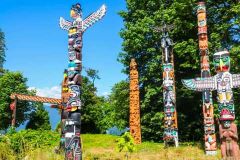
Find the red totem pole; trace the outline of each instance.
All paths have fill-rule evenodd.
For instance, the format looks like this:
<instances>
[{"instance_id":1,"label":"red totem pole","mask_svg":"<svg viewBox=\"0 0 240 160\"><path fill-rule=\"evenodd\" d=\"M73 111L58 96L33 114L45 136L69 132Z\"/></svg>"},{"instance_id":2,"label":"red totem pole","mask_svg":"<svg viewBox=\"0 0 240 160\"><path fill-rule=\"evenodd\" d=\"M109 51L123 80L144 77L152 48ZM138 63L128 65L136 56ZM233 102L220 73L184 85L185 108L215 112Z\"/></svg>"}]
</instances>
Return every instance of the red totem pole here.
<instances>
[{"instance_id":1,"label":"red totem pole","mask_svg":"<svg viewBox=\"0 0 240 160\"><path fill-rule=\"evenodd\" d=\"M141 142L141 130L140 121L140 117L139 94L138 76L137 65L135 61L135 59L131 59L130 68L130 117L129 121L130 125L130 132L134 139L134 141L136 144L140 144Z\"/></svg>"},{"instance_id":2,"label":"red totem pole","mask_svg":"<svg viewBox=\"0 0 240 160\"><path fill-rule=\"evenodd\" d=\"M204 134L205 146L205 150L207 155L215 155L217 150L216 145L216 139L214 121L213 109L212 94L210 91L204 91L202 92L203 108L204 124L204 128L205 136ZM199 47L200 57L201 55L201 77L203 78L210 77L209 60L208 53L209 55L208 48L208 41L207 30L206 9L205 4L204 2L200 2L199 1L197 10L198 26Z\"/></svg>"}]
</instances>

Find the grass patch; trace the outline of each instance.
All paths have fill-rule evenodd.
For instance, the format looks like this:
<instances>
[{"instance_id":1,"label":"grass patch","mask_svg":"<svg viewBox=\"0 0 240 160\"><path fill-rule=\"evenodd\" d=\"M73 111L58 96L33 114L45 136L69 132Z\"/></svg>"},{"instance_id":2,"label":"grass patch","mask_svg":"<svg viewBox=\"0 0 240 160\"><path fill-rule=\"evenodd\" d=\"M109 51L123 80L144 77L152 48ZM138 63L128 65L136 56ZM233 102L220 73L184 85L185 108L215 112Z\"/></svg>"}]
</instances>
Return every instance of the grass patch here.
<instances>
[{"instance_id":1,"label":"grass patch","mask_svg":"<svg viewBox=\"0 0 240 160\"><path fill-rule=\"evenodd\" d=\"M144 142L141 144L136 146L136 151L130 154L128 158L130 160L216 160L221 159L220 153L219 149L217 156L206 156L204 152L201 148L199 143L180 143L180 146L177 148L173 147L165 148L163 143ZM126 159L125 157L125 153L121 153L117 152L116 147L118 136L104 135L84 134L86 135L82 135L83 143L84 143L83 147L84 159L87 160L122 160Z\"/></svg>"},{"instance_id":2,"label":"grass patch","mask_svg":"<svg viewBox=\"0 0 240 160\"><path fill-rule=\"evenodd\" d=\"M0 160L16 160L20 159L29 160L64 160L63 154L58 155L54 153L54 149L59 143L59 134L55 132L49 131L33 131L29 130L27 131L23 131L9 135L0 138ZM144 142L141 144L136 146L136 150L132 153L128 153L128 160L216 160L221 159L220 153L219 149L217 156L206 156L201 148L199 143L180 143L180 146L178 148L172 147L168 148L164 148L163 143ZM82 134L83 150L83 160L126 160L126 153L117 151L117 142L118 136L107 135L97 134Z\"/></svg>"}]
</instances>

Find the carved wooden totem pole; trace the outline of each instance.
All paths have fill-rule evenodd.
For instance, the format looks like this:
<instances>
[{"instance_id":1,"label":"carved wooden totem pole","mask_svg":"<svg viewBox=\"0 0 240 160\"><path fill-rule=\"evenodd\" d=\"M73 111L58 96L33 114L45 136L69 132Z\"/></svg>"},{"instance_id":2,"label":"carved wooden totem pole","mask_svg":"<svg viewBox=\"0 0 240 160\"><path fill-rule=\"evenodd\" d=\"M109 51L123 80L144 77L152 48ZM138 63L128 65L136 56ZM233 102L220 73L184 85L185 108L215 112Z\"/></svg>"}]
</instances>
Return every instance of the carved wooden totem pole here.
<instances>
[{"instance_id":1,"label":"carved wooden totem pole","mask_svg":"<svg viewBox=\"0 0 240 160\"><path fill-rule=\"evenodd\" d=\"M215 155L217 150L216 143L215 127L214 123L213 104L212 97L212 93L209 91L204 91L203 90L202 95L203 107L202 105L204 120L204 133L205 147L205 151L207 155ZM198 5L197 9L198 25L199 48L199 52L201 59L201 77L203 78L212 76L210 74L208 51L208 46L207 25L206 10L205 3L203 2L199 2Z\"/></svg>"},{"instance_id":2,"label":"carved wooden totem pole","mask_svg":"<svg viewBox=\"0 0 240 160\"><path fill-rule=\"evenodd\" d=\"M174 67L174 63L173 58L174 60L173 51L173 43L168 34L166 26L166 24L163 29L163 35L161 39L162 54L163 72L163 95L164 111L165 115L164 120L164 132L163 139L166 147L169 143L174 143L177 148L178 144L178 130L177 121L176 100L175 86Z\"/></svg>"},{"instance_id":3,"label":"carved wooden totem pole","mask_svg":"<svg viewBox=\"0 0 240 160\"><path fill-rule=\"evenodd\" d=\"M66 127L65 136L65 154L66 159L81 159L82 157L80 139L80 129L81 125L80 116L81 102L80 98L81 92L81 81L82 59L82 37L84 32L92 25L99 20L105 15L106 11L106 6L102 5L100 9L89 16L85 19L82 19L82 12L81 5L78 3L72 6L70 14L71 18L73 18L73 22L65 20L61 17L60 20L60 27L63 29L68 31L68 51L69 63L67 73L68 90L69 94L68 100L66 106L66 110L68 111L68 115L65 121L65 129Z\"/></svg>"},{"instance_id":4,"label":"carved wooden totem pole","mask_svg":"<svg viewBox=\"0 0 240 160\"><path fill-rule=\"evenodd\" d=\"M130 132L134 139L134 141L136 144L140 144L141 142L141 133L140 116L140 108L139 91L138 74L137 68L137 64L135 61L135 59L131 59L130 68L130 117L129 121L130 125Z\"/></svg>"},{"instance_id":5,"label":"carved wooden totem pole","mask_svg":"<svg viewBox=\"0 0 240 160\"><path fill-rule=\"evenodd\" d=\"M217 90L218 109L220 116L219 121L220 119L220 124L219 128L221 143L221 151L223 159L231 159L238 160L239 152L239 148L237 143L238 139L237 128L234 122L235 118L234 105L232 88L240 88L240 74L232 74L228 71L230 71L230 57L228 51L222 51L214 54L213 58L215 70L217 73L215 76L211 77L191 79L186 80L182 80L183 84L188 88L192 90L203 92L204 91L209 91Z\"/></svg>"},{"instance_id":6,"label":"carved wooden totem pole","mask_svg":"<svg viewBox=\"0 0 240 160\"><path fill-rule=\"evenodd\" d=\"M65 147L65 133L66 131L64 127L65 122L68 117L68 112L69 111L65 110L67 105L70 94L69 95L68 80L68 71L66 70L65 69L62 83L61 92L61 98L62 102L60 106L57 106L57 108L61 109L61 136L60 145L60 149L64 149Z\"/></svg>"}]
</instances>

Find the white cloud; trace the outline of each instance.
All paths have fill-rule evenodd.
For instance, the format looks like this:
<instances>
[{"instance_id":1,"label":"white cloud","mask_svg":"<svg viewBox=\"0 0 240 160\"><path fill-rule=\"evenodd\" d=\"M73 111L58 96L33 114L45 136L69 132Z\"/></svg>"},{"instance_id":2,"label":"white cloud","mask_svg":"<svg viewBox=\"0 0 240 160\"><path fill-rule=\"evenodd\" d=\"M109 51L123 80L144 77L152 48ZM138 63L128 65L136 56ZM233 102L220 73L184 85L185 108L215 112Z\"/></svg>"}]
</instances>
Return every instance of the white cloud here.
<instances>
[{"instance_id":1,"label":"white cloud","mask_svg":"<svg viewBox=\"0 0 240 160\"><path fill-rule=\"evenodd\" d=\"M28 90L35 90L37 91L36 95L39 96L53 98L59 98L60 100L61 96L61 86L55 86L51 87L38 88L34 87L29 87ZM108 97L110 94L110 92L106 91L104 92L97 92L97 95L100 96Z\"/></svg>"},{"instance_id":2,"label":"white cloud","mask_svg":"<svg viewBox=\"0 0 240 160\"><path fill-rule=\"evenodd\" d=\"M32 90L33 89L37 91L36 95L37 94L39 96L53 98L61 98L61 87L59 86L54 86L52 87L39 88L33 87L29 87L28 90Z\"/></svg>"},{"instance_id":3,"label":"white cloud","mask_svg":"<svg viewBox=\"0 0 240 160\"><path fill-rule=\"evenodd\" d=\"M106 92L98 93L96 93L100 96L108 97L110 94L109 92L105 91Z\"/></svg>"}]
</instances>

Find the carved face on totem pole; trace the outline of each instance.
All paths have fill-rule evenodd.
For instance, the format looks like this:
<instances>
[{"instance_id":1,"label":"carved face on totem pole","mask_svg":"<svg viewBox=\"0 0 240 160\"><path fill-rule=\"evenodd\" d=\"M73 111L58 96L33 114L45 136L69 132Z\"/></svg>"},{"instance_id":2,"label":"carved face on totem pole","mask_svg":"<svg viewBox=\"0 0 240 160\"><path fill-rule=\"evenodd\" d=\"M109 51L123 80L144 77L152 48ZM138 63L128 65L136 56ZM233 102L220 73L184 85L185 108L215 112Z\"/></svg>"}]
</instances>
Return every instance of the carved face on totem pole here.
<instances>
[{"instance_id":1,"label":"carved face on totem pole","mask_svg":"<svg viewBox=\"0 0 240 160\"><path fill-rule=\"evenodd\" d=\"M217 73L220 72L229 72L230 70L230 59L229 52L227 51L221 51L223 52L218 52L214 54L213 58L215 70Z\"/></svg>"},{"instance_id":2,"label":"carved face on totem pole","mask_svg":"<svg viewBox=\"0 0 240 160\"><path fill-rule=\"evenodd\" d=\"M131 59L130 68L132 70L136 70L137 68L137 63L136 63L134 58Z\"/></svg>"},{"instance_id":3,"label":"carved face on totem pole","mask_svg":"<svg viewBox=\"0 0 240 160\"><path fill-rule=\"evenodd\" d=\"M197 12L198 20L198 31L199 37L198 35L199 39L199 46L200 50L206 50L208 49L208 45L207 28L206 13L206 9L205 4L200 2L199 4L198 2L198 8Z\"/></svg>"},{"instance_id":4,"label":"carved face on totem pole","mask_svg":"<svg viewBox=\"0 0 240 160\"><path fill-rule=\"evenodd\" d=\"M172 64L168 63L167 64L163 64L163 72L164 70L163 75L163 79L164 79L163 83L163 87L166 88L173 86L174 73Z\"/></svg>"},{"instance_id":5,"label":"carved face on totem pole","mask_svg":"<svg viewBox=\"0 0 240 160\"><path fill-rule=\"evenodd\" d=\"M233 95L232 88L238 88L240 85L240 75L238 74L232 74L228 71L230 71L230 59L229 52L227 51L222 51L214 54L213 57L214 64L215 70L217 73L215 76L211 77L203 78L199 78L188 80L183 80L183 84L187 87L193 90L199 91L216 90L217 90L218 108L220 115L219 119L222 121L225 127L228 127L230 122L228 121L233 121L235 118Z\"/></svg>"},{"instance_id":6,"label":"carved face on totem pole","mask_svg":"<svg viewBox=\"0 0 240 160\"><path fill-rule=\"evenodd\" d=\"M131 59L130 68L130 77L133 79L137 79L134 81L131 82L133 83L138 83L138 79L137 81L138 77L137 64L134 58ZM135 85L133 86L137 86L139 85Z\"/></svg>"},{"instance_id":7,"label":"carved face on totem pole","mask_svg":"<svg viewBox=\"0 0 240 160\"><path fill-rule=\"evenodd\" d=\"M81 5L78 3L74 5L72 5L70 13L70 16L74 19L82 18L82 12Z\"/></svg>"},{"instance_id":8,"label":"carved face on totem pole","mask_svg":"<svg viewBox=\"0 0 240 160\"><path fill-rule=\"evenodd\" d=\"M222 51L214 54L213 58L215 70L218 74L218 92L218 97L219 105L218 109L220 113L220 120L225 121L224 124L225 127L228 127L229 121L234 120L235 118L234 108L233 99L233 94L231 90L231 83L232 75L229 73L228 73L230 70L230 59L229 52L227 51Z\"/></svg>"}]
</instances>

